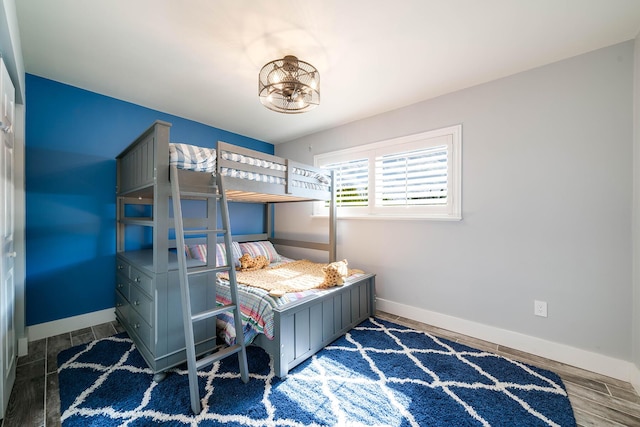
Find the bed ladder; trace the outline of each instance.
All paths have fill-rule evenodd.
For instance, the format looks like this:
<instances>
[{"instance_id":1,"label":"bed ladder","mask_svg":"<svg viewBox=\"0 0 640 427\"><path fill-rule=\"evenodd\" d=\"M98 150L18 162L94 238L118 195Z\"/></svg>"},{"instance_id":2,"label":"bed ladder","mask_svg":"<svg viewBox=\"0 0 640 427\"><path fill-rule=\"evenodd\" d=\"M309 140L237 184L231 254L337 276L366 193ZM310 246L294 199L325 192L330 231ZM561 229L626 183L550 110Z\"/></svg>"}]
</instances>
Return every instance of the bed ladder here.
<instances>
[{"instance_id":1,"label":"bed ladder","mask_svg":"<svg viewBox=\"0 0 640 427\"><path fill-rule=\"evenodd\" d=\"M231 247L232 239L227 201L223 185L223 176L216 174L215 183L211 182L205 190L198 188L194 191L180 190L178 167L171 165L170 174L179 272L188 373L191 405L192 410L196 415L200 413L201 407L197 370L234 354L238 355L241 380L245 383L249 380L243 329L238 299L235 263ZM232 304L221 306L198 313L192 313L189 280L189 276L213 273L228 272ZM194 323L215 317L226 312L233 312L236 340L234 345L219 348L212 353L198 358L193 328ZM218 235L223 234L226 251L226 266L215 267L216 254L206 256L208 260L213 260L214 266L208 265L201 267L188 267L186 259L185 248L185 234L202 235L206 233L209 244L207 249L217 248L216 244ZM206 220L206 228L184 230L181 201L182 197L201 199L206 200L208 216L217 211L209 209L209 203L215 203L221 208L222 229L217 229L217 215ZM215 288L215 280L210 285Z\"/></svg>"}]
</instances>

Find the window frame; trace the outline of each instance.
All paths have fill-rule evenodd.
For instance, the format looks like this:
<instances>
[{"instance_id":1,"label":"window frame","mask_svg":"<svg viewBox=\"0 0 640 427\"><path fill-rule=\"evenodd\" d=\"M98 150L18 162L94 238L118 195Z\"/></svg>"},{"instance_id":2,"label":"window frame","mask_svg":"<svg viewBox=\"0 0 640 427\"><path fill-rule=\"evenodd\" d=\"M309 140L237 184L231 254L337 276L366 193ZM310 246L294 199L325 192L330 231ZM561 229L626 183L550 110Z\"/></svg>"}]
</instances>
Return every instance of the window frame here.
<instances>
[{"instance_id":1,"label":"window frame","mask_svg":"<svg viewBox=\"0 0 640 427\"><path fill-rule=\"evenodd\" d=\"M341 150L320 154L314 156L314 166L322 168L330 164L351 161L359 159L368 159L368 207L348 207L342 206L337 208L337 218L374 219L391 219L448 220L457 221L462 219L462 205L461 200L462 190L462 125L456 125L443 128L376 142ZM436 147L447 146L447 203L438 205L396 206L376 206L376 158L386 155L395 154ZM325 207L323 202L314 203L313 216L324 217L329 216L329 208Z\"/></svg>"}]
</instances>

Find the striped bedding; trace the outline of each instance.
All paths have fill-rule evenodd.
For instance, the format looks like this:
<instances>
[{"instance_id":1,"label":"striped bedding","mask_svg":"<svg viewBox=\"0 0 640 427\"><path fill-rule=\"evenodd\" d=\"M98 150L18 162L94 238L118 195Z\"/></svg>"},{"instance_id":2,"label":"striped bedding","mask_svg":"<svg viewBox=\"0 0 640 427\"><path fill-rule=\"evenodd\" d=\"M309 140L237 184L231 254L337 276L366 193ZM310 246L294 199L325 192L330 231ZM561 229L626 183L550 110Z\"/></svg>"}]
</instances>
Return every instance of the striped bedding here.
<instances>
[{"instance_id":1,"label":"striped bedding","mask_svg":"<svg viewBox=\"0 0 640 427\"><path fill-rule=\"evenodd\" d=\"M273 309L290 303L323 291L315 290L293 293L288 293L279 298L271 297L266 290L238 284L238 291L244 330L245 342L250 344L257 335L263 333L268 339L273 339L274 334ZM227 312L217 317L219 335L230 345L234 343L236 334L232 314ZM218 279L216 296L218 305L231 304L231 300L229 284L226 280ZM270 265L275 266L294 261L282 256L282 261Z\"/></svg>"}]
</instances>

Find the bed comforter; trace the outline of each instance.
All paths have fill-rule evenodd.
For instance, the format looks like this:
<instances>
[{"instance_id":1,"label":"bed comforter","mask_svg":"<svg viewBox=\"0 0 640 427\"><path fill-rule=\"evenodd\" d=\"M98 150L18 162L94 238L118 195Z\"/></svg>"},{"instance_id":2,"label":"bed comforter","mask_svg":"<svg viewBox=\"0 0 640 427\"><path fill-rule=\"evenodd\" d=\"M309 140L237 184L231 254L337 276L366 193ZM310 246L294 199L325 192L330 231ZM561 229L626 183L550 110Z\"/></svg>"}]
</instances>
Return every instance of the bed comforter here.
<instances>
[{"instance_id":1,"label":"bed comforter","mask_svg":"<svg viewBox=\"0 0 640 427\"><path fill-rule=\"evenodd\" d=\"M274 309L282 308L297 301L331 291L332 288L326 289L313 289L305 291L287 293L280 297L273 297L264 289L238 284L238 294L244 334L246 344L251 343L258 334L263 334L269 339L274 339ZM234 326L233 313L224 313L217 317L218 334L227 344L231 345L235 343L236 332ZM216 287L217 293L216 297L218 305L231 304L230 286L228 281L218 278ZM283 257L282 263L294 261ZM350 277L356 277L362 275L357 273ZM277 262L274 266L282 264Z\"/></svg>"}]
</instances>

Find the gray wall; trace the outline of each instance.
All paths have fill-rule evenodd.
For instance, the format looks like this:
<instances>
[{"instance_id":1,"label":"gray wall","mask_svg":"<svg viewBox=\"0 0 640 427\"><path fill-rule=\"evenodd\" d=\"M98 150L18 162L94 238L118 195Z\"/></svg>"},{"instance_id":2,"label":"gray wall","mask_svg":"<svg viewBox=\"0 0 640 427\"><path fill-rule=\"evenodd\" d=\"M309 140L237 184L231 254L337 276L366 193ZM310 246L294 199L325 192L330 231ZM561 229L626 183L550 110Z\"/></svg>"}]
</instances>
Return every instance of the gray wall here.
<instances>
[{"instance_id":1,"label":"gray wall","mask_svg":"<svg viewBox=\"0 0 640 427\"><path fill-rule=\"evenodd\" d=\"M315 154L411 134L459 123L463 124L463 220L459 222L368 220L339 220L338 258L347 258L351 266L377 273L377 294L380 298L568 345L625 360L632 360L632 177L633 134L632 127L634 43L630 41L346 125L276 146L276 154L310 162ZM287 237L306 236L321 240L326 231L326 220L309 217L309 206L277 207L276 232ZM549 318L533 316L533 299L548 301Z\"/></svg>"}]
</instances>

